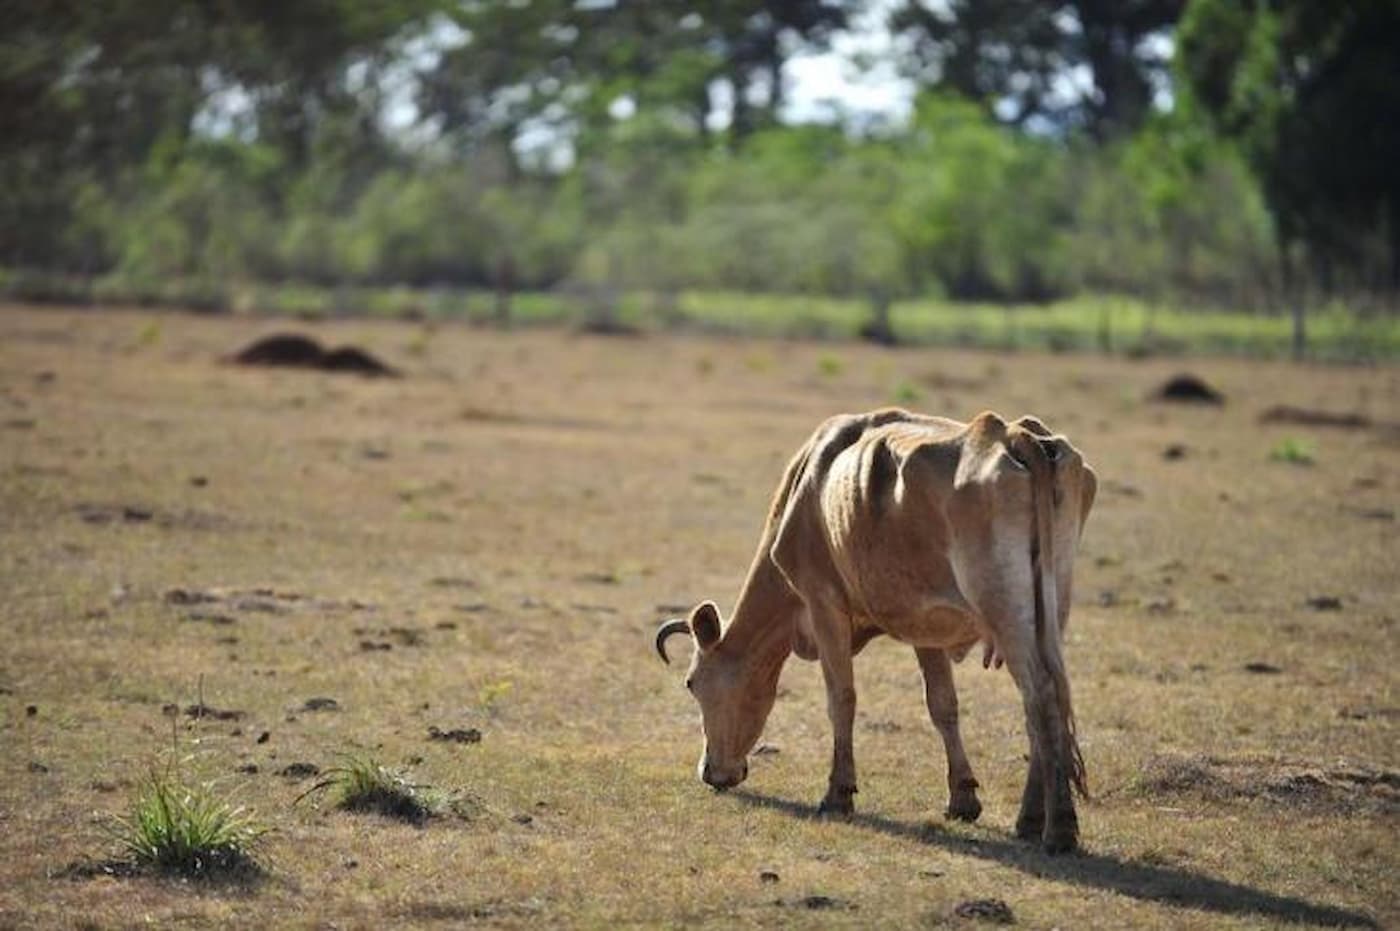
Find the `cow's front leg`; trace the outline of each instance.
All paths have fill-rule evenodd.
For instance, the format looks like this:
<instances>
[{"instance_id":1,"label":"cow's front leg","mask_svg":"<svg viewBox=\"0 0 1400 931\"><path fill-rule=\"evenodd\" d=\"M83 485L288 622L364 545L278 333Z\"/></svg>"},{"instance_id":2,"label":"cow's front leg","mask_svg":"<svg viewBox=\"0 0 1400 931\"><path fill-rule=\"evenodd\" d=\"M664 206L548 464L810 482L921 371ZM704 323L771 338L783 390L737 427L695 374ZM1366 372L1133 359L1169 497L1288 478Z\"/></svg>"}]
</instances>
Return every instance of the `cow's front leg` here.
<instances>
[{"instance_id":1,"label":"cow's front leg","mask_svg":"<svg viewBox=\"0 0 1400 931\"><path fill-rule=\"evenodd\" d=\"M856 706L852 657L848 637L844 643L823 643L821 660L828 698L828 711L833 733L833 754L827 792L818 809L820 814L848 815L853 812L853 797L857 790L856 774L853 749L853 728Z\"/></svg>"},{"instance_id":2,"label":"cow's front leg","mask_svg":"<svg viewBox=\"0 0 1400 931\"><path fill-rule=\"evenodd\" d=\"M949 799L946 816L955 820L974 821L980 816L982 807L976 793L978 786L960 736L958 702L953 677L951 662L945 650L934 648L917 648L916 652L924 678L926 702L932 723L940 734L945 748Z\"/></svg>"}]
</instances>

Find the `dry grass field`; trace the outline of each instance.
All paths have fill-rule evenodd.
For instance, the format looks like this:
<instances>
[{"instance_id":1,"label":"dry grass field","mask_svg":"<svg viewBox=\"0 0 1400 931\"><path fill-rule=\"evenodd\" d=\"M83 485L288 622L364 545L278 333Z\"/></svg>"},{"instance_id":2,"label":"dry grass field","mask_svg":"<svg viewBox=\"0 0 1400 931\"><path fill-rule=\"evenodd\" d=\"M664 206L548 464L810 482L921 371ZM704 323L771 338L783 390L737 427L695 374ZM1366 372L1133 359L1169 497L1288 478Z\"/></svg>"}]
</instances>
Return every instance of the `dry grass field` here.
<instances>
[{"instance_id":1,"label":"dry grass field","mask_svg":"<svg viewBox=\"0 0 1400 931\"><path fill-rule=\"evenodd\" d=\"M1400 926L1400 371L1248 362L1019 355L679 337L604 337L358 321L281 325L247 318L2 308L0 325L0 927L854 926L972 926L987 919L956 914L965 900L1002 899L1022 928L1247 928L1292 925ZM794 658L746 785L718 795L698 783L699 717L675 667L662 667L650 644L656 622L707 596L731 608L785 460L824 416L894 403L965 419L983 409L1039 415L1083 450L1103 482L1080 552L1067 654L1094 800L1081 809L1083 855L1051 858L1012 837L1027 741L1010 677L969 659L957 668L964 732L986 810L976 826L944 821L944 764L911 649L877 640L857 659L857 815L847 822L816 819L830 752L820 671ZM111 827L153 767L172 766L250 809L271 831L256 849L263 874L228 883L107 874ZM371 756L437 793L440 813L420 826L337 810L310 786L347 756ZM219 360L261 334L297 327L330 345L356 344L402 370L402 379L233 366ZM1149 403L1151 389L1187 368L1225 393L1224 407ZM1350 428L1259 421L1278 404L1365 416ZM429 739L438 732L475 728L479 743Z\"/></svg>"}]
</instances>

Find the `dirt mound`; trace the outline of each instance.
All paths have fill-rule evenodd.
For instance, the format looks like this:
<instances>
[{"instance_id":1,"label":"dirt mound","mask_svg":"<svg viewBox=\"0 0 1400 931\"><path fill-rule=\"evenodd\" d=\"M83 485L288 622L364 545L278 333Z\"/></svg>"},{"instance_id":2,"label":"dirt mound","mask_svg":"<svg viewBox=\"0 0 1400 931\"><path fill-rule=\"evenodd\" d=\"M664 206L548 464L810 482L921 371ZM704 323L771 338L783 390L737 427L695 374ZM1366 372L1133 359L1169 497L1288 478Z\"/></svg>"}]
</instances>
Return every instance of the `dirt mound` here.
<instances>
[{"instance_id":1,"label":"dirt mound","mask_svg":"<svg viewBox=\"0 0 1400 931\"><path fill-rule=\"evenodd\" d=\"M314 339L296 334L275 334L258 340L243 349L232 358L235 363L249 365L292 366L316 367L323 357L324 351Z\"/></svg>"},{"instance_id":2,"label":"dirt mound","mask_svg":"<svg viewBox=\"0 0 1400 931\"><path fill-rule=\"evenodd\" d=\"M1297 763L1230 759L1202 756L1165 755L1152 758L1144 765L1133 787L1141 796L1185 795L1218 802L1256 800L1293 807L1300 806L1318 813L1378 812L1388 814L1400 813L1400 772L1356 766L1324 768Z\"/></svg>"},{"instance_id":3,"label":"dirt mound","mask_svg":"<svg viewBox=\"0 0 1400 931\"><path fill-rule=\"evenodd\" d=\"M1329 427L1345 429L1367 429L1374 424L1369 418L1357 413L1340 413L1293 407L1286 405L1277 405L1266 410L1259 416L1259 422L1267 424L1286 424L1306 426Z\"/></svg>"},{"instance_id":4,"label":"dirt mound","mask_svg":"<svg viewBox=\"0 0 1400 931\"><path fill-rule=\"evenodd\" d=\"M1225 403L1224 395L1197 376L1189 373L1180 373L1167 380L1150 395L1150 399L1165 402L1221 405Z\"/></svg>"},{"instance_id":5,"label":"dirt mound","mask_svg":"<svg viewBox=\"0 0 1400 931\"><path fill-rule=\"evenodd\" d=\"M230 361L238 365L304 368L329 372L346 372L372 377L398 377L399 373L362 349L348 346L327 350L312 338L298 334L275 334L257 340L231 357Z\"/></svg>"},{"instance_id":6,"label":"dirt mound","mask_svg":"<svg viewBox=\"0 0 1400 931\"><path fill-rule=\"evenodd\" d=\"M397 376L396 372L365 351L355 347L342 347L325 352L318 367L322 370L332 372L349 372L372 376L391 377Z\"/></svg>"}]
</instances>

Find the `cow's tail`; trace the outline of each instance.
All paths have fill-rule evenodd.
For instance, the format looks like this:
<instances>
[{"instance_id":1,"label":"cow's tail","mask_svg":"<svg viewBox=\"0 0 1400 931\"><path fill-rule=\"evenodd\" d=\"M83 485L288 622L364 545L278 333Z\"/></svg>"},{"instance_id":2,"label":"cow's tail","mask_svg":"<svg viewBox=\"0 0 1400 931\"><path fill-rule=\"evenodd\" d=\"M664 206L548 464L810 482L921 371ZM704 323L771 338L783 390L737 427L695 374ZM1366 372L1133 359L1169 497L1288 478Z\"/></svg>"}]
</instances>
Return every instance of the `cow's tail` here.
<instances>
[{"instance_id":1,"label":"cow's tail","mask_svg":"<svg viewBox=\"0 0 1400 931\"><path fill-rule=\"evenodd\" d=\"M1082 754L1078 742L1069 681L1062 654L1054 548L1056 463L1038 437L1028 432L1022 432L1026 463L1032 473L1033 529L1031 550L1035 595L1035 631L1039 656L1049 674L1058 699L1056 706L1060 719L1071 784L1083 798L1089 797Z\"/></svg>"}]
</instances>

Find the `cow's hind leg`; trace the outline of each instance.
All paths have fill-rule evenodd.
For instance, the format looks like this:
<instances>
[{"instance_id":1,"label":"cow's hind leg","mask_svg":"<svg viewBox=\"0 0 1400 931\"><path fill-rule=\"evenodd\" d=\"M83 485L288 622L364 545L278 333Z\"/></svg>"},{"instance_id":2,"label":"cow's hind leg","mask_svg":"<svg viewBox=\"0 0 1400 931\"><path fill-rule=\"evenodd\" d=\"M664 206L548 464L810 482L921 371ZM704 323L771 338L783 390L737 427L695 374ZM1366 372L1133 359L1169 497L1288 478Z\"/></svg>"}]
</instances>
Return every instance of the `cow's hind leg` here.
<instances>
[{"instance_id":1,"label":"cow's hind leg","mask_svg":"<svg viewBox=\"0 0 1400 931\"><path fill-rule=\"evenodd\" d=\"M1022 695L1031 747L1031 758L1017 826L1017 835L1029 839L1039 836L1046 851L1052 853L1074 851L1078 842L1078 822L1069 782L1068 736L1065 732L1058 706L1059 697L1049 673L1032 653L1031 657L1008 657L1008 665Z\"/></svg>"},{"instance_id":2,"label":"cow's hind leg","mask_svg":"<svg viewBox=\"0 0 1400 931\"><path fill-rule=\"evenodd\" d=\"M1078 846L1078 827L1076 811L1070 789L1070 743L1060 706L1061 698L1036 642L1032 609L1027 606L992 602L984 606L984 616L999 619L994 625L998 631L997 645L1022 697L1031 749L1027 780L1016 828L1018 836L1028 839L1039 837L1046 851L1053 853L1072 851Z\"/></svg>"},{"instance_id":3,"label":"cow's hind leg","mask_svg":"<svg viewBox=\"0 0 1400 931\"><path fill-rule=\"evenodd\" d=\"M936 648L917 648L916 652L924 678L926 702L931 720L942 739L946 754L949 801L946 814L949 818L966 821L975 821L983 810L976 793L979 784L974 776L961 739L958 704L950 659L944 650Z\"/></svg>"},{"instance_id":4,"label":"cow's hind leg","mask_svg":"<svg viewBox=\"0 0 1400 931\"><path fill-rule=\"evenodd\" d=\"M1042 838L1045 828L1045 782L1042 771L1043 767L1039 753L1032 740L1029 767L1020 805L1015 831L1017 837L1024 840L1038 840Z\"/></svg>"}]
</instances>

